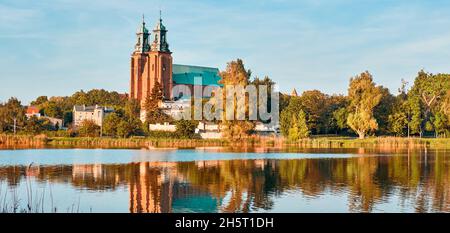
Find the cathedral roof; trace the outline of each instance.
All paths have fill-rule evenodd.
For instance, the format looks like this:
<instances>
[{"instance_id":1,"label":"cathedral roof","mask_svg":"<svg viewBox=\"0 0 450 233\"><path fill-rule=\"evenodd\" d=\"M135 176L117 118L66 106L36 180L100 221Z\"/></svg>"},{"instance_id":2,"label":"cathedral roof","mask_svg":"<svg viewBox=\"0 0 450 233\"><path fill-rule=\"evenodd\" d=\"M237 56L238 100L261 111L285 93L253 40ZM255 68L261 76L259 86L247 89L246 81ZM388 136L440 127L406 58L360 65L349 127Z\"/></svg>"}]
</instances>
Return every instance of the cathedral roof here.
<instances>
[{"instance_id":1,"label":"cathedral roof","mask_svg":"<svg viewBox=\"0 0 450 233\"><path fill-rule=\"evenodd\" d=\"M174 84L179 84L194 85L195 78L200 77L202 81L202 85L223 86L218 82L222 79L219 75L219 71L217 68L205 67L173 64L173 80Z\"/></svg>"}]
</instances>

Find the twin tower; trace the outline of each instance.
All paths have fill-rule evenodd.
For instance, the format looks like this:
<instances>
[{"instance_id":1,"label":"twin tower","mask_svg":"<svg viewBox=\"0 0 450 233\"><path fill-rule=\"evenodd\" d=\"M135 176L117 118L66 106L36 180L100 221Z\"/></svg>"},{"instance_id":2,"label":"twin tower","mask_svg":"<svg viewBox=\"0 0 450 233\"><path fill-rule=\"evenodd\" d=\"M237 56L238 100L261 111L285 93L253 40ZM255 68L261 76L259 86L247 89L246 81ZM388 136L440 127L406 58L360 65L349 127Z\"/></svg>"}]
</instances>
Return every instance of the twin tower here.
<instances>
[{"instance_id":1,"label":"twin tower","mask_svg":"<svg viewBox=\"0 0 450 233\"><path fill-rule=\"evenodd\" d=\"M171 95L173 83L172 76L173 64L171 52L166 37L167 31L160 18L154 29L152 34L147 30L144 18L136 33L137 39L136 45L131 57L131 69L130 92L130 98L138 100L142 104L143 104L147 96L151 94L153 88L158 81L163 90L164 99L172 99Z\"/></svg>"}]
</instances>

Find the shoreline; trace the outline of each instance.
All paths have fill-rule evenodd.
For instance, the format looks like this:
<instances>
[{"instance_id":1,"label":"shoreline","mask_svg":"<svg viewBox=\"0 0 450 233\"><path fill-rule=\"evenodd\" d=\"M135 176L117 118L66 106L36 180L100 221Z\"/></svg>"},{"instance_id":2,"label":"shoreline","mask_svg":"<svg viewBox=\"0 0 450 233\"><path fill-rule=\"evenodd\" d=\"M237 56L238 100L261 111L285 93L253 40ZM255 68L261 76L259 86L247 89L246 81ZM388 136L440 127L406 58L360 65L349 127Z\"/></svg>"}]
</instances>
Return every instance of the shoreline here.
<instances>
[{"instance_id":1,"label":"shoreline","mask_svg":"<svg viewBox=\"0 0 450 233\"><path fill-rule=\"evenodd\" d=\"M71 138L67 137L47 137L44 135L31 136L33 135L6 135L0 135L0 149L8 149L12 148L25 149L56 148L88 148L111 149L119 148L132 149L173 148L220 147L246 148L259 147L271 148L326 149L354 149L358 148L377 149L450 149L450 138L411 138L389 137L376 137L363 139L359 139L350 137L314 137L300 140L296 142L290 142L282 138L276 137L254 137L238 142L231 142L224 139L185 139L163 138L121 138L75 137Z\"/></svg>"}]
</instances>

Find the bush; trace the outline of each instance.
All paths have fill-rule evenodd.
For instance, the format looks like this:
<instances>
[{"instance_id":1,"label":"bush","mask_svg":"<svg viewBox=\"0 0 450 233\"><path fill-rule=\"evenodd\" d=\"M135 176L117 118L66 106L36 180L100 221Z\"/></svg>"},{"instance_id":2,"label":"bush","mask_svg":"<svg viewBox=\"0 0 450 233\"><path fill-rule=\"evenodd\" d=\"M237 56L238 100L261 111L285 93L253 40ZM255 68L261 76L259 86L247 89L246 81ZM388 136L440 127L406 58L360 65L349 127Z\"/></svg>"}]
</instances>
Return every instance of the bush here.
<instances>
[{"instance_id":1,"label":"bush","mask_svg":"<svg viewBox=\"0 0 450 233\"><path fill-rule=\"evenodd\" d=\"M195 130L198 124L197 122L193 121L184 120L180 120L176 122L176 129L175 133L178 138L195 138Z\"/></svg>"}]
</instances>

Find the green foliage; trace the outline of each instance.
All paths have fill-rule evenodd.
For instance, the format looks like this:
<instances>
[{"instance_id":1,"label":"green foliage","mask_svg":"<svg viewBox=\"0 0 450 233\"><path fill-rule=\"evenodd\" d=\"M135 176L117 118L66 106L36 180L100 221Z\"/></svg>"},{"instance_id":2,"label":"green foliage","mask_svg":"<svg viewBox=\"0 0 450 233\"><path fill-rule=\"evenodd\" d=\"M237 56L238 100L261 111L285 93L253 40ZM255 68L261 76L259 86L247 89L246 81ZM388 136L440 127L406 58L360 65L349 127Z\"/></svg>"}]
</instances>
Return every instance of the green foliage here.
<instances>
[{"instance_id":1,"label":"green foliage","mask_svg":"<svg viewBox=\"0 0 450 233\"><path fill-rule=\"evenodd\" d=\"M24 128L23 128L26 133L33 134L38 134L44 131L48 131L56 129L55 128L51 123L51 122L44 118L42 118L40 119L35 116L31 116L26 122Z\"/></svg>"},{"instance_id":2,"label":"green foliage","mask_svg":"<svg viewBox=\"0 0 450 233\"><path fill-rule=\"evenodd\" d=\"M436 131L437 136L442 135L445 137L450 127L448 120L448 116L441 112L439 112L436 114L431 118L433 126Z\"/></svg>"},{"instance_id":3,"label":"green foliage","mask_svg":"<svg viewBox=\"0 0 450 233\"><path fill-rule=\"evenodd\" d=\"M333 112L333 119L334 119L339 130L343 131L344 130L348 129L347 121L348 117L348 112L346 108L345 107L341 107Z\"/></svg>"},{"instance_id":4,"label":"green foliage","mask_svg":"<svg viewBox=\"0 0 450 233\"><path fill-rule=\"evenodd\" d=\"M404 113L406 112L397 112L392 114L390 114L388 119L389 125L389 131L397 136L405 136L405 132L407 129L408 119L406 114Z\"/></svg>"},{"instance_id":5,"label":"green foliage","mask_svg":"<svg viewBox=\"0 0 450 233\"><path fill-rule=\"evenodd\" d=\"M296 141L305 138L309 137L310 132L309 131L307 123L306 116L305 112L302 110L297 114L293 114L292 117L292 125L289 129L288 135L288 139L292 141Z\"/></svg>"},{"instance_id":6,"label":"green foliage","mask_svg":"<svg viewBox=\"0 0 450 233\"><path fill-rule=\"evenodd\" d=\"M391 94L388 89L381 86L377 87L379 88L381 94L381 98L379 104L377 104L374 108L373 113L378 125L378 133L381 134L387 134L390 132L389 123L389 116L393 113L396 101L396 97Z\"/></svg>"},{"instance_id":7,"label":"green foliage","mask_svg":"<svg viewBox=\"0 0 450 233\"><path fill-rule=\"evenodd\" d=\"M292 121L292 117L293 115L298 113L298 112L302 111L302 104L300 99L301 98L292 96L290 99L288 106L281 112L280 117L280 129L283 136L288 137L289 133L289 129L290 129L293 123Z\"/></svg>"},{"instance_id":8,"label":"green foliage","mask_svg":"<svg viewBox=\"0 0 450 233\"><path fill-rule=\"evenodd\" d=\"M347 105L347 101L344 96L336 95L331 96L324 94L317 90L306 91L299 97L293 96L289 97L289 102L286 107L284 107L280 114L280 126L282 134L287 137L289 133L288 132L292 124L292 114L298 114L300 110L304 111L306 115L308 127L311 131L312 134L326 134L331 132L336 133L339 129L338 124L334 118L334 112L338 109L343 108Z\"/></svg>"},{"instance_id":9,"label":"green foliage","mask_svg":"<svg viewBox=\"0 0 450 233\"><path fill-rule=\"evenodd\" d=\"M41 96L39 97L34 101L31 102L31 105L34 106L40 106L40 105L45 103L48 102L48 97L46 96Z\"/></svg>"},{"instance_id":10,"label":"green foliage","mask_svg":"<svg viewBox=\"0 0 450 233\"><path fill-rule=\"evenodd\" d=\"M13 132L14 130L14 121L16 121L16 131L20 131L25 126L26 122L25 109L21 106L21 102L16 98L12 97L4 104L0 104L0 132Z\"/></svg>"},{"instance_id":11,"label":"green foliage","mask_svg":"<svg viewBox=\"0 0 450 233\"><path fill-rule=\"evenodd\" d=\"M77 131L79 136L86 137L96 137L100 136L100 126L98 126L95 122L88 120L84 120L78 128Z\"/></svg>"},{"instance_id":12,"label":"green foliage","mask_svg":"<svg viewBox=\"0 0 450 233\"><path fill-rule=\"evenodd\" d=\"M120 137L125 138L135 135L133 136L138 136L143 135L143 133L141 129L141 124L142 124L140 120L136 118L128 118L130 119L125 119L121 120L117 127L117 136Z\"/></svg>"},{"instance_id":13,"label":"green foliage","mask_svg":"<svg viewBox=\"0 0 450 233\"><path fill-rule=\"evenodd\" d=\"M154 138L177 138L177 134L173 132L163 131L150 131L148 135L149 137Z\"/></svg>"},{"instance_id":14,"label":"green foliage","mask_svg":"<svg viewBox=\"0 0 450 233\"><path fill-rule=\"evenodd\" d=\"M439 112L444 112L442 110L446 103L445 99L450 89L450 74L441 74L433 75L422 70L418 73L413 86L408 94L408 101L410 104L413 116L413 124L414 131L422 135L425 130L429 131L435 127L429 126L431 117Z\"/></svg>"},{"instance_id":15,"label":"green foliage","mask_svg":"<svg viewBox=\"0 0 450 233\"><path fill-rule=\"evenodd\" d=\"M195 135L195 130L198 124L198 122L194 121L184 120L180 120L176 122L176 129L175 134L176 134L178 138L195 138L196 134Z\"/></svg>"},{"instance_id":16,"label":"green foliage","mask_svg":"<svg viewBox=\"0 0 450 233\"><path fill-rule=\"evenodd\" d=\"M127 138L131 136L142 136L144 133L142 129L142 123L138 118L134 117L129 117L125 114L120 114L120 112L114 112L116 113L111 113L107 115L104 119L103 124L103 135L107 136L116 137Z\"/></svg>"},{"instance_id":17,"label":"green foliage","mask_svg":"<svg viewBox=\"0 0 450 233\"><path fill-rule=\"evenodd\" d=\"M103 135L108 136L112 136L114 137L118 135L118 127L122 120L117 113L110 113L104 118L103 123Z\"/></svg>"},{"instance_id":18,"label":"green foliage","mask_svg":"<svg viewBox=\"0 0 450 233\"><path fill-rule=\"evenodd\" d=\"M49 101L42 104L41 105L44 115L50 117L62 119L64 116L63 110L62 110L61 106L59 106L57 102L51 101Z\"/></svg>"}]
</instances>

